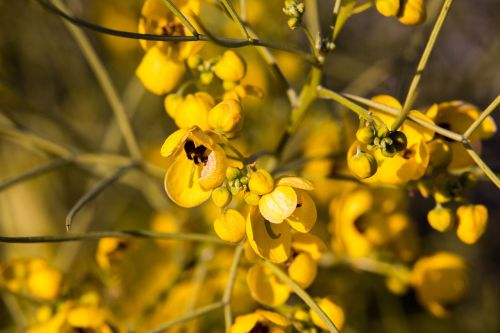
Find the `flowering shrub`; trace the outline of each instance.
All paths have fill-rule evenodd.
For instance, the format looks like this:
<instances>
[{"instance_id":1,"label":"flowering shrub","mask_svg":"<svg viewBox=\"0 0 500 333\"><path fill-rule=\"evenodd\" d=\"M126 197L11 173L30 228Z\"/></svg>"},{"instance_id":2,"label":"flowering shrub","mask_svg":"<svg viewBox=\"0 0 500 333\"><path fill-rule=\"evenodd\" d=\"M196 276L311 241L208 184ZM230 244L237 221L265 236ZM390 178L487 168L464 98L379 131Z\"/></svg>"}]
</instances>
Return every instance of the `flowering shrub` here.
<instances>
[{"instance_id":1,"label":"flowering shrub","mask_svg":"<svg viewBox=\"0 0 500 333\"><path fill-rule=\"evenodd\" d=\"M85 86L85 95L67 119L52 111L20 120L0 104L0 136L35 151L47 164L4 178L0 189L15 195L6 188L64 166L64 176L46 184L22 184L27 190L1 219L12 219L0 236L1 243L38 243L30 254L27 244L8 247L0 264L1 316L6 328L16 327L27 332L334 332L409 331L406 321L426 318L421 330L431 331L441 326L456 332L459 324L448 323L442 318L459 316L477 277L469 262L490 230L491 202L473 194L484 186L492 186L491 193L500 189L500 179L485 161L490 159L485 141L496 138L497 127L492 113L500 103L499 95L490 104L461 101L460 91L442 95L438 88L422 100L417 94L424 89L432 57L453 1L402 0L262 1L144 0L127 14L121 1L87 5L98 13L98 23L82 18L90 14L80 8L68 8L61 0L36 0L41 7L61 18L98 81L98 88L72 78L67 90ZM381 25L427 40L403 95L383 80L388 64L372 64L359 79L344 83L342 77L352 75L352 69L335 58L339 52L355 59L357 53L345 46L355 38L370 57L370 34L365 24ZM115 118L104 118L105 104L94 101L101 90ZM116 92L125 71L132 77L122 97ZM84 29L91 29L107 39L89 41ZM95 179L77 186L82 170ZM22 160L24 155L5 153L5 162ZM67 224L50 224L65 211ZM100 52L121 61L102 62ZM1 92L0 102L9 105L9 94ZM51 210L36 200L51 198ZM49 40L60 48L71 48L57 39ZM401 82L405 75L398 68L394 74ZM382 36L374 36L379 43L389 46ZM58 195L59 201L44 193L49 190ZM53 60L71 62L57 54Z\"/></svg>"}]
</instances>

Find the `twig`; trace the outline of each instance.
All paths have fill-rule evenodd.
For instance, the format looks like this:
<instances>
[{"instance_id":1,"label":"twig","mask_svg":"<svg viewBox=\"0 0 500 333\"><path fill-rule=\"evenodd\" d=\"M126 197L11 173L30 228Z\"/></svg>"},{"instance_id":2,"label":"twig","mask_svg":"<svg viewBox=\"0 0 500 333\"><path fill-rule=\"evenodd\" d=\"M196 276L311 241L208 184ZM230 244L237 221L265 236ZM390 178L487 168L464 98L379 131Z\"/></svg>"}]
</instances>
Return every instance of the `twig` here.
<instances>
[{"instance_id":1,"label":"twig","mask_svg":"<svg viewBox=\"0 0 500 333\"><path fill-rule=\"evenodd\" d=\"M141 160L141 153L136 139L130 124L128 116L106 70L89 41L82 31L75 26L65 21L64 23L67 28L77 43L97 78L98 81L110 105L115 116L122 134L123 135L129 151L132 157L137 160ZM66 13L71 13L60 0L54 0L57 5Z\"/></svg>"},{"instance_id":2,"label":"twig","mask_svg":"<svg viewBox=\"0 0 500 333\"><path fill-rule=\"evenodd\" d=\"M475 120L473 124L470 125L470 126L463 135L464 139L468 139L471 135L482 123L498 106L500 103L500 93L492 102L481 114L479 118Z\"/></svg>"},{"instance_id":3,"label":"twig","mask_svg":"<svg viewBox=\"0 0 500 333\"><path fill-rule=\"evenodd\" d=\"M344 97L340 94L336 93L335 92L320 86L317 87L318 97L319 97L333 100L337 102L351 110L356 113L360 117L368 121L372 121L374 119L370 115L367 110L355 103Z\"/></svg>"},{"instance_id":4,"label":"twig","mask_svg":"<svg viewBox=\"0 0 500 333\"><path fill-rule=\"evenodd\" d=\"M79 241L86 241L107 238L146 238L202 242L207 242L224 245L234 245L231 243L225 242L217 237L203 234L189 233L163 233L144 230L124 230L122 231L101 231L82 233L69 233L61 235L33 236L15 236L17 237L0 236L0 243L22 243L26 244L39 243L55 243Z\"/></svg>"},{"instance_id":5,"label":"twig","mask_svg":"<svg viewBox=\"0 0 500 333\"><path fill-rule=\"evenodd\" d=\"M147 332L148 333L159 333L164 331L176 325L190 320L204 315L208 313L212 312L221 308L224 306L224 302L217 302L204 307L200 308L185 315L175 319L167 322Z\"/></svg>"},{"instance_id":6,"label":"twig","mask_svg":"<svg viewBox=\"0 0 500 333\"><path fill-rule=\"evenodd\" d=\"M475 162L477 165L492 182L496 185L499 190L500 188L500 180L497 176L489 167L480 157L474 150L467 141L463 142L464 147L471 157Z\"/></svg>"},{"instance_id":7,"label":"twig","mask_svg":"<svg viewBox=\"0 0 500 333\"><path fill-rule=\"evenodd\" d=\"M73 220L75 216L85 205L96 197L105 189L112 184L117 180L127 171L132 168L136 167L138 164L134 162L122 167L117 170L109 176L100 181L97 185L81 197L74 206L70 210L66 217L66 228L69 232Z\"/></svg>"},{"instance_id":8,"label":"twig","mask_svg":"<svg viewBox=\"0 0 500 333\"><path fill-rule=\"evenodd\" d=\"M246 39L250 40L252 39L243 22L243 21L237 13L232 4L231 0L221 0L225 8L228 12L233 21L237 24L239 28L242 33L246 38Z\"/></svg>"},{"instance_id":9,"label":"twig","mask_svg":"<svg viewBox=\"0 0 500 333\"><path fill-rule=\"evenodd\" d=\"M239 263L240 262L244 247L244 240L238 244L234 252L233 259L229 273L228 282L224 291L223 298L222 300L224 304L224 316L225 320L226 332L228 332L232 324L232 316L231 305L230 303L235 281L236 279L237 271Z\"/></svg>"},{"instance_id":10,"label":"twig","mask_svg":"<svg viewBox=\"0 0 500 333\"><path fill-rule=\"evenodd\" d=\"M402 124L410 111L412 105L414 100L416 91L420 81L421 77L434 46L440 31L448 12L453 0L445 0L443 6L434 26L430 36L420 60L417 67L416 71L409 88L402 110L392 126L392 130L397 130Z\"/></svg>"},{"instance_id":11,"label":"twig","mask_svg":"<svg viewBox=\"0 0 500 333\"><path fill-rule=\"evenodd\" d=\"M308 293L297 284L286 274L278 267L272 263L268 261L264 261L264 265L270 269L282 281L290 286L297 296L301 298L312 310L316 312L328 328L329 332L333 333L337 333L339 332L335 325L325 313L317 304Z\"/></svg>"}]
</instances>

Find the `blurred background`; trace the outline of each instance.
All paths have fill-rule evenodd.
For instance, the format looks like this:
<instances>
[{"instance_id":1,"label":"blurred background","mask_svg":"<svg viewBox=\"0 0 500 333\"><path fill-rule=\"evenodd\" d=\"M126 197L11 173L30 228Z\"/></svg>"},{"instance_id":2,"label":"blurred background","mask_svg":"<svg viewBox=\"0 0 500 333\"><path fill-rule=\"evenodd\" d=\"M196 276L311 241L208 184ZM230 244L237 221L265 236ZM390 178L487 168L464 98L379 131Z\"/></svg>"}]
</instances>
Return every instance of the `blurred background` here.
<instances>
[{"instance_id":1,"label":"blurred background","mask_svg":"<svg viewBox=\"0 0 500 333\"><path fill-rule=\"evenodd\" d=\"M0 1L0 126L17 129L55 143L59 149L96 154L128 154L105 96L85 58L60 18L44 9L37 1ZM500 332L500 245L497 239L500 234L500 201L497 188L490 181L480 181L469 196L470 202L486 204L490 215L488 229L478 244L467 246L458 241L454 233L438 234L428 226L425 216L434 204L417 193L409 193L408 214L414 222L422 255L444 249L465 256L470 266L470 287L467 296L455 306L449 317L439 320L420 307L412 291L401 297L390 294L385 288L383 278L344 267L322 268L318 279L311 289L311 294L331 293L345 296L348 322L345 332ZM214 298L224 285L231 252L205 245L132 239L127 245L127 253L112 259L121 262L111 274L96 261L97 241L53 244L0 244L0 261L5 262L18 258L42 257L64 274L67 293L75 289L100 289L114 317L126 319L127 325L149 327L176 316L169 309L176 299L190 299L190 293L182 294L179 283L199 273L200 262L206 262L206 286L214 284ZM139 229L163 231L189 231L213 234L211 223L215 213L206 207L188 211L174 206L163 192L159 147L175 127L163 108L163 98L145 91L134 73L144 53L138 41L84 31L111 78L130 116L144 159L157 166L157 177L133 170L87 205L76 216L72 232ZM464 100L483 109L500 93L500 2L490 0L454 1L421 82L415 106L424 110L430 104L453 100ZM338 38L335 51L326 59L323 85L335 91L343 91L366 97L384 93L403 100L442 1L428 0L428 22L416 27L406 27L377 13L374 8L351 18ZM0 235L5 236L48 235L65 233L65 216L77 200L104 176L116 169L110 161L64 164L41 176L30 179L0 192ZM274 148L284 130L290 110L283 88L252 46L236 50L247 62L248 73L243 81L263 89L264 99L250 98L244 102L245 130L237 145L248 155L260 150ZM71 1L66 2L75 16L116 30L136 31L142 1ZM307 40L301 32L288 30L280 1L252 0L248 2L248 21L261 39L279 41L308 50ZM25 138L0 134L0 183L55 158ZM14 296L0 288L0 332L21 331L22 325L29 325L30 300L18 304ZM202 3L201 21L217 36L239 37L238 29L211 0ZM274 52L287 77L298 90L305 83L310 66L291 54ZM312 106L305 123L313 126L326 117L339 120L347 111L335 103L319 102ZM483 144L482 157L494 171L500 170L499 134ZM316 233L328 243L328 194L324 204L317 204L321 212ZM333 1L318 1L322 32L327 33ZM287 149L290 159L301 152L300 139L315 131L314 126L297 134ZM222 313L196 324L208 331L220 332ZM223 48L207 43L202 53L205 58L222 54ZM164 300L161 310L153 306L156 299ZM245 294L243 270L241 276L241 295ZM244 302L242 309L252 308L253 302ZM497 111L493 116L498 124L500 117ZM201 305L206 301L200 297L195 301Z\"/></svg>"}]
</instances>

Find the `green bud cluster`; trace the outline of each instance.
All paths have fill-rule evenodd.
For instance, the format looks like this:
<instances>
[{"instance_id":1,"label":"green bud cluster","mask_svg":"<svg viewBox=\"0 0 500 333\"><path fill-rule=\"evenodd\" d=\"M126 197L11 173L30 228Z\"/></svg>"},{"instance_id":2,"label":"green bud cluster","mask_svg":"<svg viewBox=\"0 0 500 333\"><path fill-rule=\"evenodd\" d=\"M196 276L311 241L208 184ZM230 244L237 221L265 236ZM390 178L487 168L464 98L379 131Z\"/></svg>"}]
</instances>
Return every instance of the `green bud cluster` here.
<instances>
[{"instance_id":1,"label":"green bud cluster","mask_svg":"<svg viewBox=\"0 0 500 333\"><path fill-rule=\"evenodd\" d=\"M305 6L302 0L285 0L283 11L288 17L289 15L288 24L289 28L293 30L294 29L298 26L299 26L302 21L302 17L304 13L305 9Z\"/></svg>"},{"instance_id":2,"label":"green bud cluster","mask_svg":"<svg viewBox=\"0 0 500 333\"><path fill-rule=\"evenodd\" d=\"M228 181L229 190L233 196L243 191L244 192L248 191L248 185L249 179L245 171L233 167L229 167L226 171L226 177Z\"/></svg>"},{"instance_id":3,"label":"green bud cluster","mask_svg":"<svg viewBox=\"0 0 500 333\"><path fill-rule=\"evenodd\" d=\"M356 133L356 137L359 142L367 145L367 149L372 152L379 149L384 157L392 157L396 155L396 153L400 152L406 149L407 145L407 139L405 134L400 131L389 131L385 125L376 128L371 125L359 129Z\"/></svg>"}]
</instances>

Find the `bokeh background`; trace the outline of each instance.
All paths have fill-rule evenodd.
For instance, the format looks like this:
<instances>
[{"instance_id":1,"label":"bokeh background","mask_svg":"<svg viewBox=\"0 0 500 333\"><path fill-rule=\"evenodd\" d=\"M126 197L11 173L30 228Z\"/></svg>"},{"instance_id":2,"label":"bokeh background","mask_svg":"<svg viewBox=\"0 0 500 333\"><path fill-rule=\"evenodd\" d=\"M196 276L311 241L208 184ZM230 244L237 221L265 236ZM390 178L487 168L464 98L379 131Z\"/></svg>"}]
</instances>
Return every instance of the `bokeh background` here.
<instances>
[{"instance_id":1,"label":"bokeh background","mask_svg":"<svg viewBox=\"0 0 500 333\"><path fill-rule=\"evenodd\" d=\"M0 127L9 123L78 152L127 154L108 103L85 58L59 17L49 12L35 1L0 1ZM487 205L490 216L488 228L478 245L468 246L460 243L453 233L439 234L428 228L425 216L434 203L410 192L409 213L417 227L422 254L445 249L463 255L470 263L471 287L467 295L446 319L436 319L419 305L411 292L403 297L395 297L385 290L383 279L373 274L356 272L346 268L326 268L311 290L312 295L329 290L351 295L349 306L352 312L346 332L500 332L500 243L500 201L497 188L487 180L479 182L468 198L473 202ZM483 109L500 93L500 2L491 0L454 1L422 79L416 106L423 108L433 103L458 99L467 101ZM335 51L327 57L323 85L336 91L343 91L369 97L383 92L403 100L441 1L429 0L428 5L428 23L417 27L406 27L371 10L351 18L338 39ZM64 222L67 212L82 195L100 179L97 175L110 173L110 166L96 164L68 165L0 192L0 234L8 236L61 234L65 232ZM173 243L166 247L149 240L135 240L129 255L120 268L120 288L107 294L117 317L151 311L146 305L165 294L181 273L173 274L169 263L180 261L187 276L200 257L207 256L209 274L218 282L230 263L214 248ZM211 233L210 214L205 208L189 211L174 207L163 192L161 177L151 177L133 170L119 182L107 189L78 214L72 231L151 229L151 221L159 210L173 212L180 230ZM161 167L159 147L175 127L163 110L163 99L144 90L134 73L144 53L136 41L85 31L121 96L145 158ZM283 89L252 47L238 49L248 64L247 82L260 87L266 95L262 100L250 99L245 102L246 126L241 145L248 155L258 150L275 148L290 113ZM44 258L63 271L71 285L107 287L95 261L96 240L81 243L0 245L0 260L4 262L14 258L35 256ZM71 1L66 2L76 16L117 30L136 31L142 1ZM287 28L280 1L250 0L248 4L248 21L261 38L292 44L307 50L307 41L302 33ZM47 162L51 157L29 145L0 135L0 182ZM238 30L210 0L203 4L201 19L215 35L239 37ZM275 52L278 62L295 88L300 88L306 82L309 65L286 53ZM0 332L15 331L19 324L11 296L0 290ZM494 171L500 170L499 134L483 144L483 158ZM320 102L311 107L310 118L321 117L327 113L337 115L346 112L337 104ZM332 1L320 1L321 30L328 31ZM223 49L208 44L202 54L208 57L220 54ZM323 208L318 229L324 231L328 218L327 208ZM288 147L292 157L301 147ZM202 328L222 318L215 315ZM115 305L126 296L130 304ZM183 259L176 258L175 253L182 253ZM499 122L499 112L492 115Z\"/></svg>"}]
</instances>

